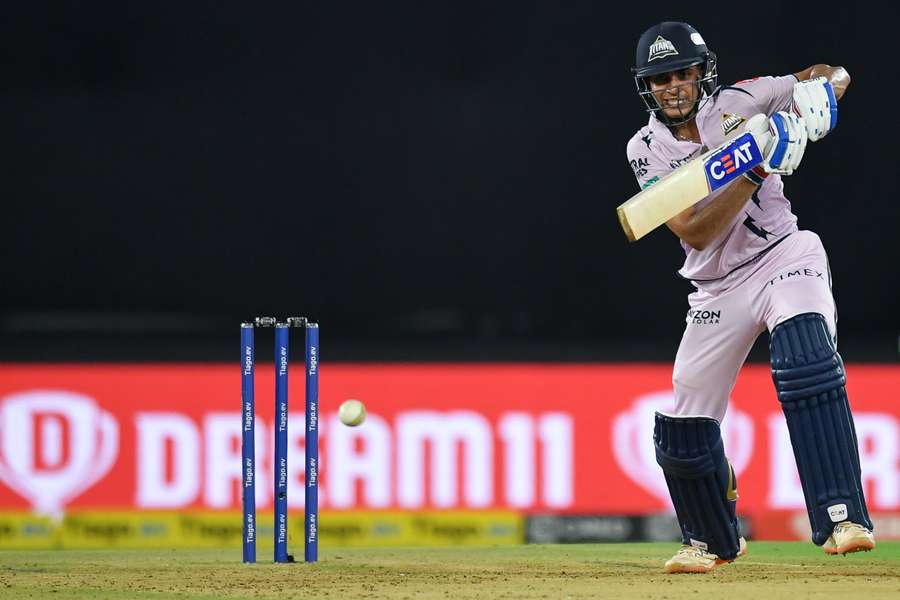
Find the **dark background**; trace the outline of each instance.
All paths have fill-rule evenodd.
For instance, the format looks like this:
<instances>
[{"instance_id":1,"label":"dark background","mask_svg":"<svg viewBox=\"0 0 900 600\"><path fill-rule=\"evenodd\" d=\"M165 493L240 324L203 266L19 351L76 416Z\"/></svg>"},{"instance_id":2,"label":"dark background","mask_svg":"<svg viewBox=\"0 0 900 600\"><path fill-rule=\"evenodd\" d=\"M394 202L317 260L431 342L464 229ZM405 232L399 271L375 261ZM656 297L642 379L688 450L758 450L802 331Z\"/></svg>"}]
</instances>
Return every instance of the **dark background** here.
<instances>
[{"instance_id":1,"label":"dark background","mask_svg":"<svg viewBox=\"0 0 900 600\"><path fill-rule=\"evenodd\" d=\"M898 341L897 137L896 8L775 5L746 10L729 4L679 10L658 1L612 7L599 2L338 2L280 5L209 2L17 3L0 28L4 56L2 105L5 177L0 309L0 359L222 360L237 355L239 320L259 314L307 314L321 321L326 359L454 359L671 360L680 337L690 285L673 277L684 256L674 236L664 228L629 246L620 229L613 209L638 190L624 154L626 140L647 121L629 73L638 34L656 21L681 18L694 24L719 56L720 82L797 71L817 62L845 65L853 78L834 134L808 150L802 168L785 182L802 227L819 232L830 254L845 359L895 361ZM767 358L761 345L752 357Z\"/></svg>"}]
</instances>

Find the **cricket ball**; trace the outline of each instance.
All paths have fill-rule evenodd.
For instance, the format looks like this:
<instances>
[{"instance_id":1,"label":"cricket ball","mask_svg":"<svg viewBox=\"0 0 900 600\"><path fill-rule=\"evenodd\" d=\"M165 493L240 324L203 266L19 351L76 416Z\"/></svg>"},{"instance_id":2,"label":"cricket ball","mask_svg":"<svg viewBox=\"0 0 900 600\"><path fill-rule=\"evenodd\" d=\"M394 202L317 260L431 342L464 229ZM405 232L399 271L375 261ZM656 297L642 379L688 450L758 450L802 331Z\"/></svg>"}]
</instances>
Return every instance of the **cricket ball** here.
<instances>
[{"instance_id":1,"label":"cricket ball","mask_svg":"<svg viewBox=\"0 0 900 600\"><path fill-rule=\"evenodd\" d=\"M366 419L366 409L362 402L354 399L350 399L343 402L339 408L339 420L345 425L353 427L360 425Z\"/></svg>"}]
</instances>

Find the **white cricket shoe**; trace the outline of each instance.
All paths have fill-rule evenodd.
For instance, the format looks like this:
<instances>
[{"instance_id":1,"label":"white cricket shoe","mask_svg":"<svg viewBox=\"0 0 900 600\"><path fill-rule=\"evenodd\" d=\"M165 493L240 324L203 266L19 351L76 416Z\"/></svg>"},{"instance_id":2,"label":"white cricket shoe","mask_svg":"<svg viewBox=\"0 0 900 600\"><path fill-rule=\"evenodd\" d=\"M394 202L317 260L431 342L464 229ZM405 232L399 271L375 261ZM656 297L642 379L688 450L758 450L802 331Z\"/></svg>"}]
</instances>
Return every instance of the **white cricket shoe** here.
<instances>
[{"instance_id":1,"label":"white cricket shoe","mask_svg":"<svg viewBox=\"0 0 900 600\"><path fill-rule=\"evenodd\" d=\"M839 555L862 551L869 551L875 548L876 545L873 532L861 525L847 521L843 521L836 525L831 535L823 546L823 550L828 554Z\"/></svg>"},{"instance_id":2,"label":"white cricket shoe","mask_svg":"<svg viewBox=\"0 0 900 600\"><path fill-rule=\"evenodd\" d=\"M717 555L689 545L682 545L673 557L665 563L665 571L668 573L706 573L711 571L716 565L731 562L735 559L728 560L720 559ZM745 555L747 551L747 545L744 537L739 537L739 551L737 557Z\"/></svg>"}]
</instances>

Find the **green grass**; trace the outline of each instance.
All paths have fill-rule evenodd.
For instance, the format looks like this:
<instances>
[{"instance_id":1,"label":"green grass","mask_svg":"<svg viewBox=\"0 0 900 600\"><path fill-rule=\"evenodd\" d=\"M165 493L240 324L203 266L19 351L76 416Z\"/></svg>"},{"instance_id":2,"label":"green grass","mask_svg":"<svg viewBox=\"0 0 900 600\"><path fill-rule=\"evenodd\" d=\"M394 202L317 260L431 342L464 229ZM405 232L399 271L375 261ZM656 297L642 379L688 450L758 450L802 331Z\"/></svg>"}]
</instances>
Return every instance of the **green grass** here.
<instances>
[{"instance_id":1,"label":"green grass","mask_svg":"<svg viewBox=\"0 0 900 600\"><path fill-rule=\"evenodd\" d=\"M900 598L900 542L881 542L874 552L831 558L809 543L751 542L748 555L707 575L665 575L661 565L678 547L671 543L512 546L488 548L430 548L324 549L319 564L273 565L269 560L253 565L240 564L240 550L100 551L0 551L0 598L106 599L119 598L167 599L172 598L267 598L285 600L292 598L353 599L357 598L440 599L473 598L484 600L499 598L645 598L677 600L710 598L767 600L811 598L846 599Z\"/></svg>"}]
</instances>

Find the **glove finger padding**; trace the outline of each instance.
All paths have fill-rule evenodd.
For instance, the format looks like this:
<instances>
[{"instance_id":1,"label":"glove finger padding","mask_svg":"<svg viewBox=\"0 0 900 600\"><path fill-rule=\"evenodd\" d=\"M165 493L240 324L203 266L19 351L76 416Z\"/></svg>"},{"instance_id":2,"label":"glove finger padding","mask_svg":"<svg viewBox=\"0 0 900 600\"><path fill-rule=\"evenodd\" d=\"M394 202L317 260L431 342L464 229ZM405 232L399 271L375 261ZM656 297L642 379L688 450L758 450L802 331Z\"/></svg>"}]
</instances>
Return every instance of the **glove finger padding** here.
<instances>
[{"instance_id":1,"label":"glove finger padding","mask_svg":"<svg viewBox=\"0 0 900 600\"><path fill-rule=\"evenodd\" d=\"M800 146L797 153L796 160L792 168L796 169L803 157L808 141L808 127L805 127L804 120L794 115L790 115L799 121L798 126L800 134L800 140L799 142Z\"/></svg>"},{"instance_id":2,"label":"glove finger padding","mask_svg":"<svg viewBox=\"0 0 900 600\"><path fill-rule=\"evenodd\" d=\"M759 135L768 131L768 119L766 115L762 113L759 113L747 120L744 126L744 131L753 133Z\"/></svg>"},{"instance_id":3,"label":"glove finger padding","mask_svg":"<svg viewBox=\"0 0 900 600\"><path fill-rule=\"evenodd\" d=\"M822 138L834 128L837 122L837 102L831 85L825 77L820 77L816 79L798 82L794 86L792 104L792 111L798 116L804 119L810 141L816 141Z\"/></svg>"},{"instance_id":4,"label":"glove finger padding","mask_svg":"<svg viewBox=\"0 0 900 600\"><path fill-rule=\"evenodd\" d=\"M807 142L808 136L807 128L804 120L792 113L778 112L768 119L769 131L772 137L772 143L767 147L763 162L763 167L766 172L787 175L791 175L798 166L803 156Z\"/></svg>"}]
</instances>

